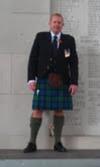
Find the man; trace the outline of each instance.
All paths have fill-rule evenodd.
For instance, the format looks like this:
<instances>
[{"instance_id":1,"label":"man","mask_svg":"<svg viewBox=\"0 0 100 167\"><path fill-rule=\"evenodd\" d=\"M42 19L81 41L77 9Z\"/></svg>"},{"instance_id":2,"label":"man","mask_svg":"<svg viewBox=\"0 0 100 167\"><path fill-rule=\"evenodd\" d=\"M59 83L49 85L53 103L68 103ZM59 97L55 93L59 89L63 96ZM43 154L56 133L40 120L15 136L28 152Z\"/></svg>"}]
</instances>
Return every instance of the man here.
<instances>
[{"instance_id":1,"label":"man","mask_svg":"<svg viewBox=\"0 0 100 167\"><path fill-rule=\"evenodd\" d=\"M55 14L52 14L49 21L50 31L48 32L41 32L37 34L33 45L31 51L28 66L28 83L29 87L34 93L32 107L33 112L32 113L30 125L31 129L31 135L30 140L27 146L24 150L25 153L37 151L36 140L40 126L41 126L43 111L49 110L54 111L54 122L53 120L54 128L54 134L55 138L54 151L63 152L67 151L67 150L63 145L61 141L61 135L64 122L64 111L62 110L72 110L73 106L72 101L72 95L73 95L77 92L78 84L78 58L76 50L75 42L74 38L70 35L67 35L62 33L62 29L64 24L64 20L62 15L58 13L53 13Z\"/></svg>"}]
</instances>

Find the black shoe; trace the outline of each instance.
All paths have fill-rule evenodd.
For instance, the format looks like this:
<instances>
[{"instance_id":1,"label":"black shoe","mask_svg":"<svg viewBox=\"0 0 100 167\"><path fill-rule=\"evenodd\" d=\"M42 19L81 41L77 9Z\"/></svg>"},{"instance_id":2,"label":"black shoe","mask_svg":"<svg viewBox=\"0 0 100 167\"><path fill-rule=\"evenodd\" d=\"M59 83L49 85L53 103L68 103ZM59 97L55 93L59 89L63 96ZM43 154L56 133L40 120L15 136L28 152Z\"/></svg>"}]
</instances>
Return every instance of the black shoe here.
<instances>
[{"instance_id":1,"label":"black shoe","mask_svg":"<svg viewBox=\"0 0 100 167\"><path fill-rule=\"evenodd\" d=\"M54 147L54 151L61 152L67 152L67 149L63 146L61 142L59 142L55 144Z\"/></svg>"},{"instance_id":2,"label":"black shoe","mask_svg":"<svg viewBox=\"0 0 100 167\"><path fill-rule=\"evenodd\" d=\"M24 150L24 153L29 153L37 151L37 149L36 144L34 144L30 142L29 142L27 146Z\"/></svg>"}]
</instances>

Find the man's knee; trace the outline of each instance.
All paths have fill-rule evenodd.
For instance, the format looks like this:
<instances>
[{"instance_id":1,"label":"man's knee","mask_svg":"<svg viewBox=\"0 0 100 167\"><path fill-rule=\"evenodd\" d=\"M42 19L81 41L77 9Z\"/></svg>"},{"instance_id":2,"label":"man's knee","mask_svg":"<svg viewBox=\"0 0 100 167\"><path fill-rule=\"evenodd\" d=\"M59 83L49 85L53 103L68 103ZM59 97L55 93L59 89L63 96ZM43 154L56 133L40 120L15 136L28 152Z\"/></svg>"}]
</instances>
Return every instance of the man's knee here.
<instances>
[{"instance_id":1,"label":"man's knee","mask_svg":"<svg viewBox=\"0 0 100 167\"><path fill-rule=\"evenodd\" d=\"M38 109L34 109L36 110L33 110L32 115L32 117L37 118L41 118L43 113L42 112L42 111Z\"/></svg>"},{"instance_id":2,"label":"man's knee","mask_svg":"<svg viewBox=\"0 0 100 167\"><path fill-rule=\"evenodd\" d=\"M64 116L64 111L62 110L58 110L54 111L54 116Z\"/></svg>"}]
</instances>

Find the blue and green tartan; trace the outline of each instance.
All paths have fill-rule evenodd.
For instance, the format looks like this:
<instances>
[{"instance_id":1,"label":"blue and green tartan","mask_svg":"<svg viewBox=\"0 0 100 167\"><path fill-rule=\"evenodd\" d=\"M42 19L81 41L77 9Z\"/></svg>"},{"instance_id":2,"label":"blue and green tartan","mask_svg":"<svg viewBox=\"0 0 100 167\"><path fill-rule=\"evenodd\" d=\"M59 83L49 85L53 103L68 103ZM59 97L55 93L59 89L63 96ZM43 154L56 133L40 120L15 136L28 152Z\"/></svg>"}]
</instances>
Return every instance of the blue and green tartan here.
<instances>
[{"instance_id":1,"label":"blue and green tartan","mask_svg":"<svg viewBox=\"0 0 100 167\"><path fill-rule=\"evenodd\" d=\"M68 91L68 87L67 85L63 85L63 86L59 88L55 88L51 87L48 83L48 80L46 79L39 79L38 78L37 83L36 89L33 96L32 107L33 111L34 109L49 110L62 110L60 109L67 110L72 110L73 108L73 106L72 97Z\"/></svg>"}]
</instances>

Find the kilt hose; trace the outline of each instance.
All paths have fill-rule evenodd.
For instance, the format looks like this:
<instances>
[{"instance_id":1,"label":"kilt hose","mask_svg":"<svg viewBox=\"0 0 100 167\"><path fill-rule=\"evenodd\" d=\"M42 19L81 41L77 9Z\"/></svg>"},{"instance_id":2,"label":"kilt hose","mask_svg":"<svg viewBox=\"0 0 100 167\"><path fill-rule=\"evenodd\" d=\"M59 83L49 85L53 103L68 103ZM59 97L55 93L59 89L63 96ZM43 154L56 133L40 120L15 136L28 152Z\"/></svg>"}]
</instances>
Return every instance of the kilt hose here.
<instances>
[{"instance_id":1,"label":"kilt hose","mask_svg":"<svg viewBox=\"0 0 100 167\"><path fill-rule=\"evenodd\" d=\"M39 109L43 111L44 110L71 110L73 109L73 105L72 96L71 97L69 90L68 92L68 87L67 85L63 85L63 86L59 88L55 88L51 87L48 83L48 79L44 78L46 79L42 78L43 79L38 78L37 80L36 89L34 92L32 103L32 110L37 109Z\"/></svg>"}]
</instances>

